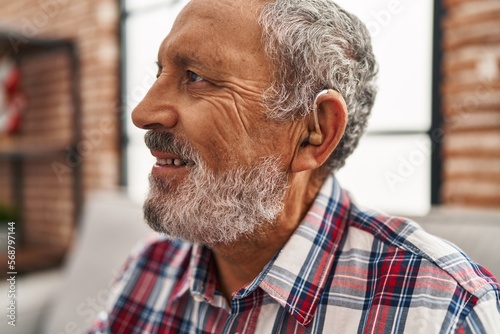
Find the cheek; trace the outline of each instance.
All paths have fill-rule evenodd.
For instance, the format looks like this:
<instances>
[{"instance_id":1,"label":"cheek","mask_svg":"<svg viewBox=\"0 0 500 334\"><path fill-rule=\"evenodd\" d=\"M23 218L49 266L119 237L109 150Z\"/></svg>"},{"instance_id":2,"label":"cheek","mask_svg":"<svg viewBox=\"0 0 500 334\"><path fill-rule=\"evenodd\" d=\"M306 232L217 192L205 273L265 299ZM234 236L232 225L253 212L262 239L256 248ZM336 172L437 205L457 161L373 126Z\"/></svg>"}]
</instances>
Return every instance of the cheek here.
<instances>
[{"instance_id":1,"label":"cheek","mask_svg":"<svg viewBox=\"0 0 500 334\"><path fill-rule=\"evenodd\" d=\"M183 133L199 153L204 161L213 169L217 170L219 166L240 164L245 162L245 152L248 151L249 143L249 137L247 136L241 123L237 122L235 117L230 117L236 111L226 106L227 104L203 101L191 106L191 111L184 115L181 120Z\"/></svg>"},{"instance_id":2,"label":"cheek","mask_svg":"<svg viewBox=\"0 0 500 334\"><path fill-rule=\"evenodd\" d=\"M287 134L289 129L269 121L262 115L261 106L257 103L246 103L238 100L238 96L230 94L226 96L200 100L190 106L189 111L182 118L182 123L186 134L198 150L206 162L212 165L237 166L254 164L257 159L261 157L278 154L288 155L290 147L283 145L283 135ZM293 141L285 141L288 146Z\"/></svg>"},{"instance_id":3,"label":"cheek","mask_svg":"<svg viewBox=\"0 0 500 334\"><path fill-rule=\"evenodd\" d=\"M237 138L241 141L254 137L254 133L258 123L257 116L259 112L258 108L247 105L236 100L230 95L224 98L211 100L206 102L206 110L211 111L206 116L210 117L214 127L221 135L232 139Z\"/></svg>"}]
</instances>

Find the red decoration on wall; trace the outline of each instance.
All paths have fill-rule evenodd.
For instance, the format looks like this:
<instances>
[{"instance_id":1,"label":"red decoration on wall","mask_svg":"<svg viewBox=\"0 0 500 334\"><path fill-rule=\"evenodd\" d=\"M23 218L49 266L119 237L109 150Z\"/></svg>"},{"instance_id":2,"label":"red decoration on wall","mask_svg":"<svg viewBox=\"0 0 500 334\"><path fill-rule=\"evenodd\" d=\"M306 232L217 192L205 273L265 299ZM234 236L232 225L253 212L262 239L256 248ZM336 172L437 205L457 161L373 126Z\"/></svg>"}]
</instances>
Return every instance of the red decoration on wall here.
<instances>
[{"instance_id":1,"label":"red decoration on wall","mask_svg":"<svg viewBox=\"0 0 500 334\"><path fill-rule=\"evenodd\" d=\"M20 128L21 122L21 114L25 103L23 95L21 91L21 74L18 66L13 60L7 57L2 58L4 59L0 59L0 134L11 134L16 132Z\"/></svg>"}]
</instances>

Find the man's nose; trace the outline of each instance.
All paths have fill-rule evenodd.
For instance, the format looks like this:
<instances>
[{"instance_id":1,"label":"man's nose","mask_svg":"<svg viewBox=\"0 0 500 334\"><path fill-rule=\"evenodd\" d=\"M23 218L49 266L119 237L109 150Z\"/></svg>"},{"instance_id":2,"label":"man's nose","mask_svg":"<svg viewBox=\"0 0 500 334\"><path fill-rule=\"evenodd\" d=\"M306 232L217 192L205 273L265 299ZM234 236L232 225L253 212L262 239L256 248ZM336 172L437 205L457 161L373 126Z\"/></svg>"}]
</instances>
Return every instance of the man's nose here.
<instances>
[{"instance_id":1,"label":"man's nose","mask_svg":"<svg viewBox=\"0 0 500 334\"><path fill-rule=\"evenodd\" d=\"M173 96L177 96L177 94L168 89L167 85L163 79L163 81L157 80L140 103L135 108L132 113L132 120L135 126L142 129L155 130L169 129L175 126L178 121L178 114L175 105Z\"/></svg>"}]
</instances>

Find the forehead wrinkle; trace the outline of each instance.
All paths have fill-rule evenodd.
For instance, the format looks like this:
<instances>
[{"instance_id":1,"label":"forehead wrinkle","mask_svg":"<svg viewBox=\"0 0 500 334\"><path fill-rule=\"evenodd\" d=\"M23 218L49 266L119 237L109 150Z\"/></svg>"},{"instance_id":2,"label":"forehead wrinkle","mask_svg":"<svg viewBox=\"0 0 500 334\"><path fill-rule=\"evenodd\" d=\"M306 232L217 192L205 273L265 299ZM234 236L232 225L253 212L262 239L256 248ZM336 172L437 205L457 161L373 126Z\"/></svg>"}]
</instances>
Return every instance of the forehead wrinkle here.
<instances>
[{"instance_id":1,"label":"forehead wrinkle","mask_svg":"<svg viewBox=\"0 0 500 334\"><path fill-rule=\"evenodd\" d=\"M183 51L178 45L183 45L182 41L185 37L176 33L171 32L163 41L160 47L159 54L159 58L167 56L169 61L177 65L181 66L200 65L201 61L192 51L189 55Z\"/></svg>"},{"instance_id":2,"label":"forehead wrinkle","mask_svg":"<svg viewBox=\"0 0 500 334\"><path fill-rule=\"evenodd\" d=\"M225 54L229 51L219 47L224 46L228 47L238 42L243 39L259 41L257 43L247 47L251 48L245 52L252 54L261 52L263 48L262 41L262 28L258 22L258 16L262 9L262 6L269 0L219 0L215 1L211 0L192 0L186 5L177 18L174 27L174 31L183 35L187 29L197 29L203 32L207 30L219 29L220 34L215 34L207 39L207 37L200 37L198 45L209 43L214 44L216 53ZM175 36L184 40L187 36ZM220 58L220 55L214 53L214 58ZM188 36L194 40L197 36ZM244 30L244 34L240 33Z\"/></svg>"},{"instance_id":3,"label":"forehead wrinkle","mask_svg":"<svg viewBox=\"0 0 500 334\"><path fill-rule=\"evenodd\" d=\"M206 42L197 40L197 36L187 32L178 33L176 32L167 36L161 46L159 53L159 58L162 57L169 62L180 68L186 68L193 67L200 68L207 71L211 69L215 66L222 66L224 53L219 51L218 44L215 48L211 49L206 45ZM194 49L188 45L198 44L198 46Z\"/></svg>"}]
</instances>

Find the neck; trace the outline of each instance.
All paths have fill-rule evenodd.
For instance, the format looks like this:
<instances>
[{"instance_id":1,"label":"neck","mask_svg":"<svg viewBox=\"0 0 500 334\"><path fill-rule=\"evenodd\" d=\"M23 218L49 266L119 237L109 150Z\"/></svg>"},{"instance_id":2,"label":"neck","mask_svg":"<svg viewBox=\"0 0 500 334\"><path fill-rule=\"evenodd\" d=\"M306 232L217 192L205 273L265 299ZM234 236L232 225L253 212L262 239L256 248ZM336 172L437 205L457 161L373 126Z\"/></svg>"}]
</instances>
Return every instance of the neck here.
<instances>
[{"instance_id":1,"label":"neck","mask_svg":"<svg viewBox=\"0 0 500 334\"><path fill-rule=\"evenodd\" d=\"M263 224L267 227L258 231L254 235L230 244L220 244L211 247L215 257L221 291L229 304L233 293L237 291L254 280L277 252L283 247L294 232L308 211L321 186L322 182L321 178L314 177L309 173L305 172L293 175L290 187L285 198L284 209L273 224Z\"/></svg>"}]
</instances>

